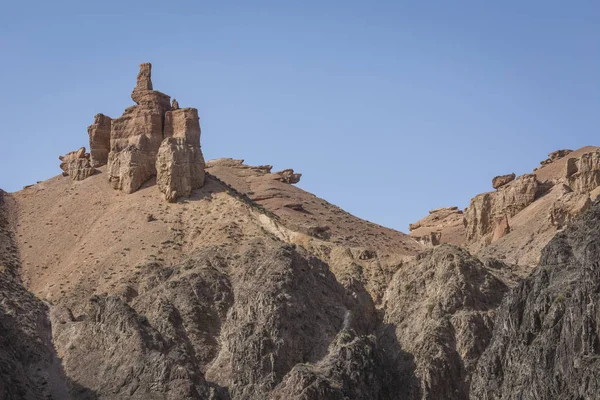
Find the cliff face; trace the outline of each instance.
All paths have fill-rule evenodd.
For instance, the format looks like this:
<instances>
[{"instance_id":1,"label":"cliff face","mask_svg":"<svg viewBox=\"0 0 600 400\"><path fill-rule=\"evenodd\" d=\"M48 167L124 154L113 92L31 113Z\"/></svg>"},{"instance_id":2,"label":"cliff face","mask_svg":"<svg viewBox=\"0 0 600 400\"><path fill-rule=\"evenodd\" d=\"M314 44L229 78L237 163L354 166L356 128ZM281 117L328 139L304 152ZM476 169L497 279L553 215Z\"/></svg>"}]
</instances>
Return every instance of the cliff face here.
<instances>
[{"instance_id":1,"label":"cliff face","mask_svg":"<svg viewBox=\"0 0 600 400\"><path fill-rule=\"evenodd\" d=\"M600 244L597 233L600 225L600 203L596 203L581 219L556 236L543 251L539 265L532 275L515 288L506 298L499 309L491 343L481 359L474 375L471 388L474 398L485 399L515 398L546 399L596 398L600 387L600 317L599 306L600 269L598 263L600 256Z\"/></svg>"}]
</instances>

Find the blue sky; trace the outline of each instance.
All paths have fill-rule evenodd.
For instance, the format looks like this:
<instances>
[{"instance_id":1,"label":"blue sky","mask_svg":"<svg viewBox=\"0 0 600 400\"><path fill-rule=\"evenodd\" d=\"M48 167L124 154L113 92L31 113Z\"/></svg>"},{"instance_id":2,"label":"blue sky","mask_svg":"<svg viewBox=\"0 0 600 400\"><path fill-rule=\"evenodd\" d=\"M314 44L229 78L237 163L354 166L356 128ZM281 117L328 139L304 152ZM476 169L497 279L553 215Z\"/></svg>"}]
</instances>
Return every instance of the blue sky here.
<instances>
[{"instance_id":1,"label":"blue sky","mask_svg":"<svg viewBox=\"0 0 600 400\"><path fill-rule=\"evenodd\" d=\"M98 111L117 118L129 104L139 62L153 62L153 87L178 99L180 105L198 107L201 118L203 152L207 159L223 157L243 158L250 164L272 164L277 169L292 168L304 174L299 186L363 218L404 231L431 208L456 205L463 208L475 194L490 190L492 176L507 173L528 173L553 150L599 144L600 108L600 4L592 1L558 2L546 1L366 2L342 1L204 2L105 1L101 2L23 2L4 3L0 15L0 108L2 144L0 148L0 187L10 192L60 173L57 156L87 144L87 128Z\"/></svg>"}]
</instances>

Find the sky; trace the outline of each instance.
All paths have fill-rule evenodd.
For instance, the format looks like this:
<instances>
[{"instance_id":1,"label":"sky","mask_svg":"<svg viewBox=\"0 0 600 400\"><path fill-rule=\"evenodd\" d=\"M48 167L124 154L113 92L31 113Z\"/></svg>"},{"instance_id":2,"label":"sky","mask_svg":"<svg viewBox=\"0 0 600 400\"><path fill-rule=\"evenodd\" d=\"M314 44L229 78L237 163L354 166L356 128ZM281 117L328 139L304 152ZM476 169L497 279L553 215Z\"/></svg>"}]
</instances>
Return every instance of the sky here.
<instances>
[{"instance_id":1,"label":"sky","mask_svg":"<svg viewBox=\"0 0 600 400\"><path fill-rule=\"evenodd\" d=\"M250 165L271 164L275 170L293 168L304 175L298 186L366 220L407 232L409 224L427 215L429 209L446 206L466 207L476 194L490 190L494 175L530 173L553 150L600 144L600 3L592 1L434 1L428 2L382 1L186 1L182 2L124 1L85 2L79 1L22 1L3 4L0 14L0 188L10 192L60 173L58 156L88 144L87 127L98 112L117 118L133 102L130 98L140 63L151 62L154 88L176 98L182 107L198 107L202 131L202 149L206 160L223 157L243 159Z\"/></svg>"}]
</instances>

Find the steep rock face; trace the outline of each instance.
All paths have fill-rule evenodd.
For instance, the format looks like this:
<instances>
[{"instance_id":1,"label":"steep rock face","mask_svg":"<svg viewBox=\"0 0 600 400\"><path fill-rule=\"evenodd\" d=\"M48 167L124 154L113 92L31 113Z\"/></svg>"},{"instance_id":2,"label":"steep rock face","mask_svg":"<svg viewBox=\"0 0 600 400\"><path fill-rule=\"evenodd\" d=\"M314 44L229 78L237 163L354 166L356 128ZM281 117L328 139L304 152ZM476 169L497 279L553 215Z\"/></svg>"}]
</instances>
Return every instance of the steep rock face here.
<instances>
[{"instance_id":1,"label":"steep rock face","mask_svg":"<svg viewBox=\"0 0 600 400\"><path fill-rule=\"evenodd\" d=\"M90 160L90 154L85 152L85 148L83 147L78 150L68 153L64 156L59 156L59 160L61 161L60 167L63 171L63 175L70 176L72 180L77 181L85 179L94 174L95 170L92 166Z\"/></svg>"},{"instance_id":2,"label":"steep rock face","mask_svg":"<svg viewBox=\"0 0 600 400\"><path fill-rule=\"evenodd\" d=\"M414 357L415 373L418 383L418 388L398 388L397 398L424 399L468 399L470 376L474 369L479 356L487 346L493 326L493 310L498 306L507 287L487 271L482 263L464 250L450 245L441 245L420 254L415 261L404 266L395 274L387 290L384 303L385 307L384 324L390 324L386 335L395 337L401 349ZM401 356L396 350L397 358Z\"/></svg>"},{"instance_id":3,"label":"steep rock face","mask_svg":"<svg viewBox=\"0 0 600 400\"><path fill-rule=\"evenodd\" d=\"M565 166L564 178L567 185L576 193L586 193L591 191L600 185L600 151L596 151L594 152L586 153L577 158L569 158Z\"/></svg>"},{"instance_id":4,"label":"steep rock face","mask_svg":"<svg viewBox=\"0 0 600 400\"><path fill-rule=\"evenodd\" d=\"M95 115L93 124L88 127L88 131L90 148L90 162L93 167L99 167L107 164L108 160L108 156L110 149L111 124L112 120L111 118L100 113L100 114Z\"/></svg>"},{"instance_id":5,"label":"steep rock face","mask_svg":"<svg viewBox=\"0 0 600 400\"><path fill-rule=\"evenodd\" d=\"M163 128L165 113L171 108L170 97L160 92L148 89L152 87L150 78L151 68L150 63L141 64L137 85L132 94L132 98L138 105L127 108L122 116L112 120L111 128L110 151L108 158L108 174L112 187L128 193L135 191L145 182L156 174L155 163L157 153L163 139Z\"/></svg>"},{"instance_id":6,"label":"steep rock face","mask_svg":"<svg viewBox=\"0 0 600 400\"><path fill-rule=\"evenodd\" d=\"M535 175L531 174L527 174L518 177L517 179L505 185L500 187L497 191L481 194L472 199L470 204L465 211L465 220L467 240L470 243L481 241L489 243L491 234L495 226L495 218L506 216L511 217L519 212L535 201L539 185Z\"/></svg>"},{"instance_id":7,"label":"steep rock face","mask_svg":"<svg viewBox=\"0 0 600 400\"><path fill-rule=\"evenodd\" d=\"M156 159L157 185L167 201L172 202L182 196L186 197L190 195L193 189L203 187L205 175L205 164L200 147L200 129L198 113L194 108L178 109L166 112L164 134L166 138L161 145Z\"/></svg>"},{"instance_id":8,"label":"steep rock face","mask_svg":"<svg viewBox=\"0 0 600 400\"><path fill-rule=\"evenodd\" d=\"M179 197L183 196L185 197L190 196L192 190L202 187L204 183L205 174L204 170L205 164L199 146L193 146L184 138L169 137L165 139L159 149L156 160L157 180L157 184L160 191L164 194L165 198L168 202L173 202Z\"/></svg>"},{"instance_id":9,"label":"steep rock face","mask_svg":"<svg viewBox=\"0 0 600 400\"><path fill-rule=\"evenodd\" d=\"M472 381L471 391L474 398L483 399L519 398L528 399L589 399L596 398L600 389L600 318L599 303L600 269L597 264L600 257L600 243L597 232L600 225L600 203L595 203L589 212L554 238L543 250L540 263L534 273L511 292L503 302L499 310L491 343L480 360Z\"/></svg>"},{"instance_id":10,"label":"steep rock face","mask_svg":"<svg viewBox=\"0 0 600 400\"><path fill-rule=\"evenodd\" d=\"M463 220L463 212L456 207L452 207L440 208L429 211L429 215L413 224L409 225L410 236L427 247L431 247L443 243L458 245L463 245L465 238L465 232Z\"/></svg>"}]
</instances>

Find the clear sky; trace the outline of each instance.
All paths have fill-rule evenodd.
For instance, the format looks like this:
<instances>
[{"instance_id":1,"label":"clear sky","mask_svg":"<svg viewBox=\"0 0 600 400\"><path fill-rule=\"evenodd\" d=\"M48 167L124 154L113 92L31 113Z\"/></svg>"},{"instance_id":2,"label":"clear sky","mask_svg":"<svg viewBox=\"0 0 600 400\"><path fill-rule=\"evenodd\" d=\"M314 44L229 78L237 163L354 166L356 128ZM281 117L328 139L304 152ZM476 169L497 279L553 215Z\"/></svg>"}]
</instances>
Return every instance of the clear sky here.
<instances>
[{"instance_id":1,"label":"clear sky","mask_svg":"<svg viewBox=\"0 0 600 400\"><path fill-rule=\"evenodd\" d=\"M596 1L362 1L213 1L164 2L160 1L77 1L5 1L0 12L0 161L0 187L10 192L60 173L58 156L87 144L87 127L99 111L116 118L132 103L130 97L140 62L153 62L153 87L176 98L182 107L193 106L200 110L204 158L232 157L245 159L248 164L272 164L276 170L290 167L304 174L299 186L362 218L404 231L430 209L442 206L466 206L473 195L490 190L492 176L513 172L520 174L529 172L553 150L600 143L600 4Z\"/></svg>"}]
</instances>

